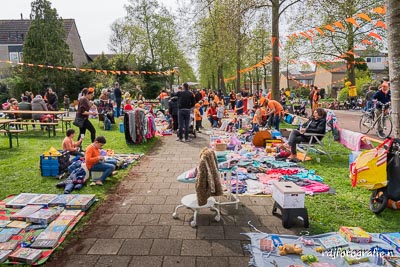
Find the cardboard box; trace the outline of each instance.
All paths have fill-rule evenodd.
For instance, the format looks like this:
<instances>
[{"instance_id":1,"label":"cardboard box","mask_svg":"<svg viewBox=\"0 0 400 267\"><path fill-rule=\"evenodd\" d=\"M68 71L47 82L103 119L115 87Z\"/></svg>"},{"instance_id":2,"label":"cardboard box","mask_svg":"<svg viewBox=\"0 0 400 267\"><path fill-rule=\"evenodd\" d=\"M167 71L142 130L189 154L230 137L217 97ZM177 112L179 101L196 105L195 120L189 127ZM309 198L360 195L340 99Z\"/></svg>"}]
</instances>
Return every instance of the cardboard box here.
<instances>
[{"instance_id":1,"label":"cardboard box","mask_svg":"<svg viewBox=\"0 0 400 267\"><path fill-rule=\"evenodd\" d=\"M275 201L284 209L289 208L304 208L305 192L298 186L295 183L291 182L277 182L275 181L273 185L273 189L272 196Z\"/></svg>"},{"instance_id":2,"label":"cardboard box","mask_svg":"<svg viewBox=\"0 0 400 267\"><path fill-rule=\"evenodd\" d=\"M225 143L215 143L215 150L218 151L225 151L227 148L227 144Z\"/></svg>"},{"instance_id":3,"label":"cardboard box","mask_svg":"<svg viewBox=\"0 0 400 267\"><path fill-rule=\"evenodd\" d=\"M341 228L340 226L339 234L348 241L350 242L357 243L369 243L372 241L372 237L365 231L362 228L358 227L348 227L342 226Z\"/></svg>"}]
</instances>

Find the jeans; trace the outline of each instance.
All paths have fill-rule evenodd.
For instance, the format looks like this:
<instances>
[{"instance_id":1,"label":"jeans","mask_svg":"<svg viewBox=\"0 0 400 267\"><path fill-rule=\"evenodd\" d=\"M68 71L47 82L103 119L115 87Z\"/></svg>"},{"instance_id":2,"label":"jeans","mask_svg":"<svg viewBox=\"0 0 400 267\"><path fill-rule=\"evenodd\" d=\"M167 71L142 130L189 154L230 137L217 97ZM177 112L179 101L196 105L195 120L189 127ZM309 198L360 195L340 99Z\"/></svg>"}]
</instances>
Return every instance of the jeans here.
<instances>
[{"instance_id":1,"label":"jeans","mask_svg":"<svg viewBox=\"0 0 400 267\"><path fill-rule=\"evenodd\" d=\"M217 128L218 126L218 119L216 118L208 117L208 119L210 123L213 128Z\"/></svg>"},{"instance_id":2,"label":"jeans","mask_svg":"<svg viewBox=\"0 0 400 267\"><path fill-rule=\"evenodd\" d=\"M103 172L102 176L98 179L97 179L93 181L97 181L99 180L102 182L104 182L109 175L115 170L115 165L111 163L103 162L99 162L92 166L93 167L89 170L92 171L96 171Z\"/></svg>"},{"instance_id":3,"label":"jeans","mask_svg":"<svg viewBox=\"0 0 400 267\"><path fill-rule=\"evenodd\" d=\"M272 123L273 121L273 127L277 130L279 130L280 121L281 119L281 115L279 114L273 114Z\"/></svg>"},{"instance_id":4,"label":"jeans","mask_svg":"<svg viewBox=\"0 0 400 267\"><path fill-rule=\"evenodd\" d=\"M373 101L368 101L367 100L366 105L364 110L366 111L370 111L373 107Z\"/></svg>"},{"instance_id":5,"label":"jeans","mask_svg":"<svg viewBox=\"0 0 400 267\"><path fill-rule=\"evenodd\" d=\"M121 112L121 105L122 99L120 98L116 98L116 117L118 117L122 115Z\"/></svg>"},{"instance_id":6,"label":"jeans","mask_svg":"<svg viewBox=\"0 0 400 267\"><path fill-rule=\"evenodd\" d=\"M290 134L289 138L288 139L288 143L291 148L291 152L294 156L295 155L297 154L296 145L302 142L309 141L309 138L300 133L298 130L293 130Z\"/></svg>"},{"instance_id":7,"label":"jeans","mask_svg":"<svg viewBox=\"0 0 400 267\"><path fill-rule=\"evenodd\" d=\"M188 140L189 131L190 119L190 109L179 109L178 116L179 131L178 134L179 139L183 139L183 129L185 129L185 130L184 134L185 140Z\"/></svg>"},{"instance_id":8,"label":"jeans","mask_svg":"<svg viewBox=\"0 0 400 267\"><path fill-rule=\"evenodd\" d=\"M96 137L96 131L94 127L89 120L90 119L85 119L84 124L82 128L80 128L80 131L78 137L78 142L81 138L81 135L86 133L86 130L89 130L91 135L91 142L93 143Z\"/></svg>"}]
</instances>

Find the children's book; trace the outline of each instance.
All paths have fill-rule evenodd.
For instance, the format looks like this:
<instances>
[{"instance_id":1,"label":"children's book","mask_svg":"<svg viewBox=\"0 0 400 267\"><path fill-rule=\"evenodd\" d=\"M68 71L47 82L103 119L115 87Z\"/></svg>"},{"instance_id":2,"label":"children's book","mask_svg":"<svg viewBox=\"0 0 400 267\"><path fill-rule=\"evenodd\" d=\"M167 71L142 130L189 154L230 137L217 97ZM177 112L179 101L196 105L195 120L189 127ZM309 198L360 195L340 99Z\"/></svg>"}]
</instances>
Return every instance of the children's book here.
<instances>
[{"instance_id":1,"label":"children's book","mask_svg":"<svg viewBox=\"0 0 400 267\"><path fill-rule=\"evenodd\" d=\"M12 221L6 220L0 220L0 228L6 227L7 225L8 224Z\"/></svg>"},{"instance_id":2,"label":"children's book","mask_svg":"<svg viewBox=\"0 0 400 267\"><path fill-rule=\"evenodd\" d=\"M21 193L10 201L6 203L6 207L9 208L21 208L25 207L28 203L32 201L36 198L40 196L40 194Z\"/></svg>"},{"instance_id":3,"label":"children's book","mask_svg":"<svg viewBox=\"0 0 400 267\"><path fill-rule=\"evenodd\" d=\"M0 232L0 243L7 242L13 235L11 233L7 233L3 234Z\"/></svg>"},{"instance_id":4,"label":"children's book","mask_svg":"<svg viewBox=\"0 0 400 267\"><path fill-rule=\"evenodd\" d=\"M58 239L36 239L32 245L30 246L33 248L46 248L51 249L55 248L58 243Z\"/></svg>"},{"instance_id":5,"label":"children's book","mask_svg":"<svg viewBox=\"0 0 400 267\"><path fill-rule=\"evenodd\" d=\"M28 216L36 212L42 208L42 206L40 205L27 205L18 212L10 216L11 221L12 220L25 221L27 216Z\"/></svg>"},{"instance_id":6,"label":"children's book","mask_svg":"<svg viewBox=\"0 0 400 267\"><path fill-rule=\"evenodd\" d=\"M68 202L66 206L66 209L70 209L86 211L91 205L95 202L96 198L94 194L90 194L86 195L80 194L82 195L77 195L77 197Z\"/></svg>"},{"instance_id":7,"label":"children's book","mask_svg":"<svg viewBox=\"0 0 400 267\"><path fill-rule=\"evenodd\" d=\"M358 227L346 227L342 226L341 228L340 226L339 234L347 240L347 241L357 243L370 243L372 239L372 237L365 231L362 228Z\"/></svg>"},{"instance_id":8,"label":"children's book","mask_svg":"<svg viewBox=\"0 0 400 267\"><path fill-rule=\"evenodd\" d=\"M0 250L13 250L17 247L18 243L19 242L13 241L10 241L6 242L0 243Z\"/></svg>"},{"instance_id":9,"label":"children's book","mask_svg":"<svg viewBox=\"0 0 400 267\"><path fill-rule=\"evenodd\" d=\"M37 261L40 257L42 253L42 250L39 249L23 248L22 247L20 248L11 254L9 255L9 259L13 261L16 261L29 264L32 264Z\"/></svg>"},{"instance_id":10,"label":"children's book","mask_svg":"<svg viewBox=\"0 0 400 267\"><path fill-rule=\"evenodd\" d=\"M400 232L396 232L398 233L383 233L379 234L379 238L383 240L393 247L399 254L400 252Z\"/></svg>"},{"instance_id":11,"label":"children's book","mask_svg":"<svg viewBox=\"0 0 400 267\"><path fill-rule=\"evenodd\" d=\"M24 229L32 224L27 222L21 221L12 221L11 223L6 226L9 228L15 228Z\"/></svg>"},{"instance_id":12,"label":"children's book","mask_svg":"<svg viewBox=\"0 0 400 267\"><path fill-rule=\"evenodd\" d=\"M4 262L7 258L10 253L11 255L12 250L0 250L0 263Z\"/></svg>"},{"instance_id":13,"label":"children's book","mask_svg":"<svg viewBox=\"0 0 400 267\"><path fill-rule=\"evenodd\" d=\"M13 235L17 235L23 230L20 228L3 228L0 233L1 234L5 234L9 233Z\"/></svg>"},{"instance_id":14,"label":"children's book","mask_svg":"<svg viewBox=\"0 0 400 267\"><path fill-rule=\"evenodd\" d=\"M41 194L40 196L34 199L27 204L32 205L41 205L45 207L48 207L49 203L57 197L57 195L55 194Z\"/></svg>"},{"instance_id":15,"label":"children's book","mask_svg":"<svg viewBox=\"0 0 400 267\"><path fill-rule=\"evenodd\" d=\"M334 234L328 236L319 238L319 242L324 246L326 250L329 250L334 248L338 248L346 246L348 246L348 242L341 236L338 234Z\"/></svg>"},{"instance_id":16,"label":"children's book","mask_svg":"<svg viewBox=\"0 0 400 267\"><path fill-rule=\"evenodd\" d=\"M57 218L59 214L63 211L64 208L60 207L54 207L56 208L41 209L34 213L26 217L26 221L32 223L45 225L48 224Z\"/></svg>"},{"instance_id":17,"label":"children's book","mask_svg":"<svg viewBox=\"0 0 400 267\"><path fill-rule=\"evenodd\" d=\"M77 195L75 194L59 194L61 195L57 195L57 197L51 201L50 202L48 206L51 207L58 206L65 207L67 203L74 199Z\"/></svg>"}]
</instances>

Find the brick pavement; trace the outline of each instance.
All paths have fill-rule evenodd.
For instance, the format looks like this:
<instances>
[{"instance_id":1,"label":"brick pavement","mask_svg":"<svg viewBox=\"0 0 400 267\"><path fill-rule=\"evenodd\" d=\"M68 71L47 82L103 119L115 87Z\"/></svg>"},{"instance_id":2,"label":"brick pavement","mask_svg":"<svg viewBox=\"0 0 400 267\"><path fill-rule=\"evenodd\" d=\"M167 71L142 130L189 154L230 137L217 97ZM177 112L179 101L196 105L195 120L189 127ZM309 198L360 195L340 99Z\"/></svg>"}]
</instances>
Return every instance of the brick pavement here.
<instances>
[{"instance_id":1,"label":"brick pavement","mask_svg":"<svg viewBox=\"0 0 400 267\"><path fill-rule=\"evenodd\" d=\"M213 221L214 213L207 209L200 212L198 218L198 228L193 228L189 225L193 212L186 209L179 209L177 221L171 217L175 206L179 204L182 196L195 192L194 184L177 183L176 177L184 171L197 165L199 152L203 147L208 145L209 137L202 133L190 143L176 142L174 136L160 138L160 143L133 168L112 195L96 210L83 228L61 253L48 262L46 266L139 266L143 267L196 266L201 267L248 266L249 256L242 250L242 245L250 242L241 233L251 231L247 224L249 220L261 230L270 233L294 234L303 228L284 229L279 218L271 215L272 199L268 197L241 197L238 211L232 206L221 207L222 217L220 222Z\"/></svg>"}]
</instances>

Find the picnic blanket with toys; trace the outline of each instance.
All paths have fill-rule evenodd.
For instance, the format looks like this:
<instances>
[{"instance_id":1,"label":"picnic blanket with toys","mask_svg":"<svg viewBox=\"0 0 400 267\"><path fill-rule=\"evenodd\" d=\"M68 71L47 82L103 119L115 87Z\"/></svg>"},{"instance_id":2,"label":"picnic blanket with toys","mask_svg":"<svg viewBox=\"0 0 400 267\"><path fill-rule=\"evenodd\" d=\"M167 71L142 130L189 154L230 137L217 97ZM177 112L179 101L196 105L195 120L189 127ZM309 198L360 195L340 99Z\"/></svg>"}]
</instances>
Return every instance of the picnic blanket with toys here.
<instances>
[{"instance_id":1,"label":"picnic blanket with toys","mask_svg":"<svg viewBox=\"0 0 400 267\"><path fill-rule=\"evenodd\" d=\"M55 249L62 243L73 228L84 215L86 210L96 201L95 195L81 195L77 194L73 195L42 194L22 193L21 194L8 197L0 202L0 263L9 264L21 264L40 265L46 262Z\"/></svg>"},{"instance_id":2,"label":"picnic blanket with toys","mask_svg":"<svg viewBox=\"0 0 400 267\"><path fill-rule=\"evenodd\" d=\"M252 242L244 247L251 255L249 265L259 267L275 266L284 267L294 266L298 267L303 266L321 267L350 266L366 267L367 266L400 266L400 233L369 234L359 227L340 227L339 231L314 236L306 235L300 236L272 234L258 232L244 233Z\"/></svg>"}]
</instances>

